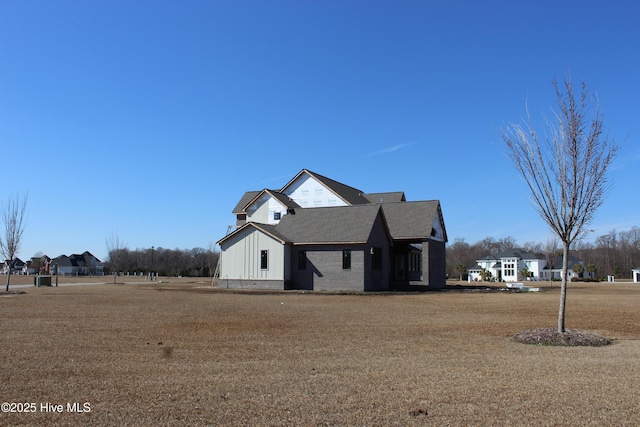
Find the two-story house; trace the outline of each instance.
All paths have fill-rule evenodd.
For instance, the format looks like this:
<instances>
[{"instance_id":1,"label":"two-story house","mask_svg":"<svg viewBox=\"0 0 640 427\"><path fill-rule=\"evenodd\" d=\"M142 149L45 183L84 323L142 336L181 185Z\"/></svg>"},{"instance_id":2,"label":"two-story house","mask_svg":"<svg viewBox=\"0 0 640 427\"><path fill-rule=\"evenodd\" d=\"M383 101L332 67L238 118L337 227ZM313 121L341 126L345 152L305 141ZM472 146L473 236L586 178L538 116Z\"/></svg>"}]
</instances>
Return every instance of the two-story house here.
<instances>
[{"instance_id":1,"label":"two-story house","mask_svg":"<svg viewBox=\"0 0 640 427\"><path fill-rule=\"evenodd\" d=\"M76 276L98 275L97 276L103 275L103 264L99 259L86 250L83 254L73 254L69 256L62 255L49 261L53 274Z\"/></svg>"},{"instance_id":2,"label":"two-story house","mask_svg":"<svg viewBox=\"0 0 640 427\"><path fill-rule=\"evenodd\" d=\"M16 257L12 260L7 260L2 264L0 265L2 274L21 274L23 268L25 264L21 259Z\"/></svg>"},{"instance_id":3,"label":"two-story house","mask_svg":"<svg viewBox=\"0 0 640 427\"><path fill-rule=\"evenodd\" d=\"M37 257L31 257L31 259L26 262L22 269L22 273L27 275L40 274L49 274L49 264L51 260L48 256L44 255Z\"/></svg>"},{"instance_id":4,"label":"two-story house","mask_svg":"<svg viewBox=\"0 0 640 427\"><path fill-rule=\"evenodd\" d=\"M532 254L520 249L512 249L496 255L489 255L476 260L477 265L468 270L469 278L470 281L479 281L483 280L483 274L487 275L484 279L508 282L514 282L522 280L545 280L560 279L562 271L562 256L552 256L548 258L542 254ZM569 267L568 280L574 277L578 277L578 274L573 271L573 267L577 264L582 264L584 267L584 262L578 258L570 256L568 262ZM590 275L585 271L582 275Z\"/></svg>"},{"instance_id":5,"label":"two-story house","mask_svg":"<svg viewBox=\"0 0 640 427\"><path fill-rule=\"evenodd\" d=\"M365 291L416 288L422 285L437 289L446 285L445 255L446 231L439 200L407 202L403 192L367 193L305 169L278 190L265 189L245 193L232 211L236 216L236 229L220 240L220 287L246 288Z\"/></svg>"}]
</instances>

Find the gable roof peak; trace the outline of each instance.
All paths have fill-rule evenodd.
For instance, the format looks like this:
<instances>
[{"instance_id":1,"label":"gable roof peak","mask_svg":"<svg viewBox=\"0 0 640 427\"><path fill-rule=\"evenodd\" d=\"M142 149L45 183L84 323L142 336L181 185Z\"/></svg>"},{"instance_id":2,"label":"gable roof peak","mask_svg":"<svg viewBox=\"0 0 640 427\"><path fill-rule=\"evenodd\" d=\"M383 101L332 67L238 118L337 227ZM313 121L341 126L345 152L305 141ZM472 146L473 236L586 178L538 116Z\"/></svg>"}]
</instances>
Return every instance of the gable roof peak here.
<instances>
[{"instance_id":1,"label":"gable roof peak","mask_svg":"<svg viewBox=\"0 0 640 427\"><path fill-rule=\"evenodd\" d=\"M319 182L335 194L346 203L350 205L364 204L371 203L366 197L363 191L327 177L307 169L303 169L281 189L280 192L284 193L286 189L290 186L303 175L305 174Z\"/></svg>"}]
</instances>

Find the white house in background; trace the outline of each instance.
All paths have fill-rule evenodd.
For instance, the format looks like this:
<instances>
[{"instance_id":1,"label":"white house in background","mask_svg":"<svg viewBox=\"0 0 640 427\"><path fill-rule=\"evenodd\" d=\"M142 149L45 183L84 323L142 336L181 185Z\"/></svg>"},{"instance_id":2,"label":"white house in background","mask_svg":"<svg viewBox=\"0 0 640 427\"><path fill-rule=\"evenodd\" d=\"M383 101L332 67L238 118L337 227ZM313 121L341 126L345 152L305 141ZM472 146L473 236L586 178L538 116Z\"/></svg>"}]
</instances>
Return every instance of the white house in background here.
<instances>
[{"instance_id":1,"label":"white house in background","mask_svg":"<svg viewBox=\"0 0 640 427\"><path fill-rule=\"evenodd\" d=\"M640 281L640 267L636 267L638 268L632 269L632 274L633 282L635 283L639 283Z\"/></svg>"},{"instance_id":2,"label":"white house in background","mask_svg":"<svg viewBox=\"0 0 640 427\"><path fill-rule=\"evenodd\" d=\"M81 254L73 254L69 256L63 255L60 256L51 260L50 265L54 267L52 273L61 275L80 276L91 276L95 275L99 276L103 275L103 263L91 253L86 251Z\"/></svg>"},{"instance_id":3,"label":"white house in background","mask_svg":"<svg viewBox=\"0 0 640 427\"><path fill-rule=\"evenodd\" d=\"M10 269L11 274L20 274L25 263L20 259L16 257L11 261L6 261L0 265L0 272L7 275Z\"/></svg>"},{"instance_id":4,"label":"white house in background","mask_svg":"<svg viewBox=\"0 0 640 427\"><path fill-rule=\"evenodd\" d=\"M542 280L560 279L562 274L562 256L551 257L549 264L546 256L542 254L532 254L520 249L514 249L495 255L489 255L475 261L478 264L468 270L469 278L470 281L482 281L482 271L486 270L490 275L491 280L510 282L520 281L524 279L533 281ZM578 277L578 274L573 271L573 267L577 264L585 265L583 261L575 257L569 256L569 265L568 280L574 277ZM525 268L528 272L528 277L523 277L522 272ZM585 267L583 277L589 277Z\"/></svg>"}]
</instances>

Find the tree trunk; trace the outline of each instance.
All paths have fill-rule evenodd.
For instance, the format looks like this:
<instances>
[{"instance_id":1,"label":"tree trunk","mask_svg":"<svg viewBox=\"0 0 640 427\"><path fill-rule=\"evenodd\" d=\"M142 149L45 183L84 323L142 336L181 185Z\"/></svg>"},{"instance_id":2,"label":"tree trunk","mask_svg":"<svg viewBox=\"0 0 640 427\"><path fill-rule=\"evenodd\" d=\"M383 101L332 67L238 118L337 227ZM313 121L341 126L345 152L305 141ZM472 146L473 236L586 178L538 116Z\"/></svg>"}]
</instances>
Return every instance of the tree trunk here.
<instances>
[{"instance_id":1,"label":"tree trunk","mask_svg":"<svg viewBox=\"0 0 640 427\"><path fill-rule=\"evenodd\" d=\"M7 275L6 290L6 292L9 292L10 279L11 271L11 265L10 263Z\"/></svg>"},{"instance_id":2,"label":"tree trunk","mask_svg":"<svg viewBox=\"0 0 640 427\"><path fill-rule=\"evenodd\" d=\"M569 243L563 241L563 258L561 284L560 297L560 301L558 317L558 333L565 333L565 318L566 296L567 289L568 267Z\"/></svg>"}]
</instances>

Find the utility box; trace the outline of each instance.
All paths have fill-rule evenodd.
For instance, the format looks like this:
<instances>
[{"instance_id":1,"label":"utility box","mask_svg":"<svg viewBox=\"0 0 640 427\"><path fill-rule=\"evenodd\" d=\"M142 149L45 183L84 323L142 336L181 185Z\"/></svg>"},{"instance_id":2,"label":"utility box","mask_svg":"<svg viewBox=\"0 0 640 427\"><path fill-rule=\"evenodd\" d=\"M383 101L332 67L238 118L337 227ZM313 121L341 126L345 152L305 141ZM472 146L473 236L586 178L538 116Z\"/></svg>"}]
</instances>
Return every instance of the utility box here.
<instances>
[{"instance_id":1,"label":"utility box","mask_svg":"<svg viewBox=\"0 0 640 427\"><path fill-rule=\"evenodd\" d=\"M36 276L34 279L34 283L36 287L45 286L52 286L51 283L51 276Z\"/></svg>"}]
</instances>

